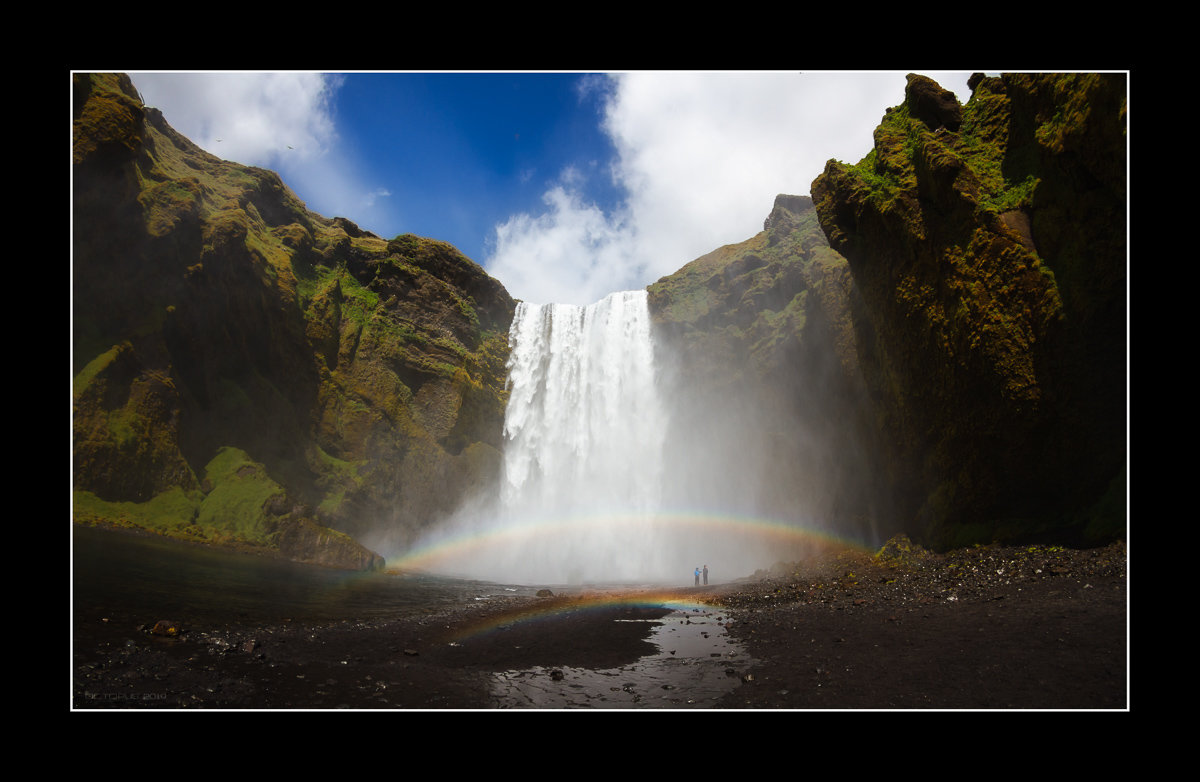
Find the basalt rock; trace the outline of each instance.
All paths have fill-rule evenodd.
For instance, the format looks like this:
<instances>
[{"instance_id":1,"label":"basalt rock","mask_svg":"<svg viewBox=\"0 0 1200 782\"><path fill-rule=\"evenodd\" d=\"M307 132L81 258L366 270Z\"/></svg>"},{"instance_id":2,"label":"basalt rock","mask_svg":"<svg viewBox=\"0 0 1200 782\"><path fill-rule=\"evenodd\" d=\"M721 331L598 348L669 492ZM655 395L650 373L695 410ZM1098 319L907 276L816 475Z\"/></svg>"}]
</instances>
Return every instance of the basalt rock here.
<instances>
[{"instance_id":1,"label":"basalt rock","mask_svg":"<svg viewBox=\"0 0 1200 782\"><path fill-rule=\"evenodd\" d=\"M167 637L176 637L180 635L179 623L168 620L158 620L149 631L152 635Z\"/></svg>"},{"instance_id":2,"label":"basalt rock","mask_svg":"<svg viewBox=\"0 0 1200 782\"><path fill-rule=\"evenodd\" d=\"M962 122L962 109L954 93L943 88L930 78L916 74L909 74L907 78L906 95L905 99L913 117L922 121L930 130L935 131L941 128L954 132L958 131Z\"/></svg>"},{"instance_id":3,"label":"basalt rock","mask_svg":"<svg viewBox=\"0 0 1200 782\"><path fill-rule=\"evenodd\" d=\"M886 473L898 514L915 537L934 546L1027 539L1103 542L1124 531L1126 370L1126 78L1119 74L1019 74L971 78L972 98L960 109L933 81L911 75L904 103L888 111L874 134L874 149L856 166L830 161L811 187L817 213L832 248L845 256L862 304L853 322L858 356L885 449Z\"/></svg>"},{"instance_id":4,"label":"basalt rock","mask_svg":"<svg viewBox=\"0 0 1200 782\"><path fill-rule=\"evenodd\" d=\"M283 551L306 561L370 568L378 561L347 538L402 542L453 509L468 493L497 479L503 412L507 330L516 304L499 283L447 243L406 235L387 241L343 218L329 219L309 211L274 172L224 161L202 150L171 128L159 110L144 106L128 77L115 74L75 74L73 83L74 467L76 521L148 528L167 535Z\"/></svg>"}]
</instances>

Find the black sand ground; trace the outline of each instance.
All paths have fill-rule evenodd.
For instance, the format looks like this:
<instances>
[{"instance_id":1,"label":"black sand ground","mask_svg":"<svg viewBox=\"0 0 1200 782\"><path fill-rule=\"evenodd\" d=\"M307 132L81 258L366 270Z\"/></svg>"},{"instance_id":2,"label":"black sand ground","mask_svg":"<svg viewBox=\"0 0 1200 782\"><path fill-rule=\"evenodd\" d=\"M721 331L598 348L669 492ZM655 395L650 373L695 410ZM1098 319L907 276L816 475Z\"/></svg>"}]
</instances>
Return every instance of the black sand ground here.
<instances>
[{"instance_id":1,"label":"black sand ground","mask_svg":"<svg viewBox=\"0 0 1200 782\"><path fill-rule=\"evenodd\" d=\"M715 624L746 652L722 663L734 686L700 707L722 709L1129 709L1126 553L1120 544L1093 550L982 547L943 555L907 555L884 561L856 552L833 552L738 583L676 590L677 597L709 605ZM176 636L155 634L155 618L110 612L105 616L75 616L72 709L492 709L514 706L495 697L496 672L536 669L537 675L569 678L571 670L633 670L640 659L659 650L647 640L650 621L666 615L666 608L609 602L610 595L582 594L457 606L388 620L299 623L217 628L179 624ZM675 689L686 699L686 679Z\"/></svg>"}]
</instances>

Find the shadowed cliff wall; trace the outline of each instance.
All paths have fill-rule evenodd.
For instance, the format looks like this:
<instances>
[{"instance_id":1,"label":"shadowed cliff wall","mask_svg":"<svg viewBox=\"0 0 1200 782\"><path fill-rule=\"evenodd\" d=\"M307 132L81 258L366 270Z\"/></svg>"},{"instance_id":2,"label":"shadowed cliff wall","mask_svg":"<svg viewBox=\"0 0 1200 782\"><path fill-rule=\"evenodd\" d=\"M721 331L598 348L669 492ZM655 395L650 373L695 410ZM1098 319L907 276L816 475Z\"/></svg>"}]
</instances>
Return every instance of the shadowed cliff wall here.
<instances>
[{"instance_id":1,"label":"shadowed cliff wall","mask_svg":"<svg viewBox=\"0 0 1200 782\"><path fill-rule=\"evenodd\" d=\"M501 285L447 243L407 235L386 241L341 218L328 219L309 211L273 172L217 159L175 132L156 109L143 106L127 76L77 73L74 77L73 390L75 517L78 522L143 528L178 537L283 553L297 559L354 567L378 565L351 540L378 529L412 535L455 507L464 495L498 475L508 328L515 305Z\"/></svg>"},{"instance_id":2,"label":"shadowed cliff wall","mask_svg":"<svg viewBox=\"0 0 1200 782\"><path fill-rule=\"evenodd\" d=\"M899 514L922 538L939 547L995 539L1048 539L1100 543L1124 531L1127 321L1126 316L1126 77L1121 74L1019 74L971 78L972 96L965 106L926 77L910 75L904 103L888 111L875 133L874 149L855 166L831 160L811 191L831 246L846 257L864 305L854 327Z\"/></svg>"}]
</instances>

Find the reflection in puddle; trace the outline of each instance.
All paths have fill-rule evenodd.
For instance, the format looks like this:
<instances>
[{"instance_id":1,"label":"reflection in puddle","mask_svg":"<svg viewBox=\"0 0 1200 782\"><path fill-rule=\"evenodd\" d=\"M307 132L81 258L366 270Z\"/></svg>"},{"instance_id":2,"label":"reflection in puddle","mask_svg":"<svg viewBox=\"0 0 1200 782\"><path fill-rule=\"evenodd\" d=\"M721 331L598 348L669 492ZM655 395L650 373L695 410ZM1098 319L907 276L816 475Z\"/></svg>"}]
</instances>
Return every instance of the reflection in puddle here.
<instances>
[{"instance_id":1,"label":"reflection in puddle","mask_svg":"<svg viewBox=\"0 0 1200 782\"><path fill-rule=\"evenodd\" d=\"M564 667L551 668L541 667L493 674L492 693L493 705L498 708L562 709L568 708L617 709L674 709L713 708L721 697L739 686L741 674L753 662L741 646L726 635L724 624L729 620L726 612L705 607L676 608L659 620L617 620L654 623L650 638L659 651L632 664L618 668L598 670Z\"/></svg>"}]
</instances>

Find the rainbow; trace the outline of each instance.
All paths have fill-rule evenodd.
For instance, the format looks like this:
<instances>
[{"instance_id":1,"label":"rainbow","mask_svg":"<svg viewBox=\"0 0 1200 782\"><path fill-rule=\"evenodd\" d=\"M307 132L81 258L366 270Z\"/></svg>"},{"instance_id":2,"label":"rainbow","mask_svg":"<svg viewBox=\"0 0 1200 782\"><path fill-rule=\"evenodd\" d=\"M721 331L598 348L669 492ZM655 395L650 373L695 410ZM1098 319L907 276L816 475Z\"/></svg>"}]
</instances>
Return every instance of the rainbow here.
<instances>
[{"instance_id":1,"label":"rainbow","mask_svg":"<svg viewBox=\"0 0 1200 782\"><path fill-rule=\"evenodd\" d=\"M680 590L659 589L655 590L609 590L585 592L577 595L560 595L554 598L539 599L537 603L523 605L463 623L445 638L450 642L461 642L487 634L518 623L552 621L567 614L582 612L595 612L616 607L664 608L670 611L726 611L724 609L681 594Z\"/></svg>"},{"instance_id":2,"label":"rainbow","mask_svg":"<svg viewBox=\"0 0 1200 782\"><path fill-rule=\"evenodd\" d=\"M852 549L870 551L867 547L856 541L836 536L825 531L776 519L694 512L674 512L648 515L626 514L599 514L513 523L445 531L441 537L432 538L388 559L388 571L454 575L467 563L486 561L502 551L524 551L531 547L552 545L555 540L569 537L586 539L590 536L601 536L620 545L645 548L648 536L687 541L703 536L706 540L725 541L728 545L750 543L759 549L770 552L775 558L762 566L822 550Z\"/></svg>"}]
</instances>

